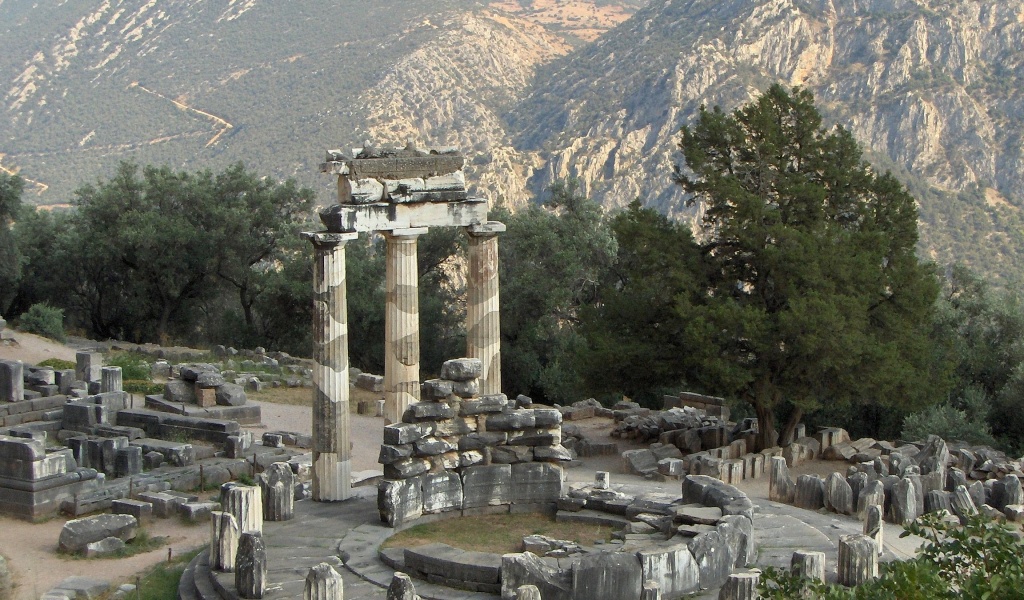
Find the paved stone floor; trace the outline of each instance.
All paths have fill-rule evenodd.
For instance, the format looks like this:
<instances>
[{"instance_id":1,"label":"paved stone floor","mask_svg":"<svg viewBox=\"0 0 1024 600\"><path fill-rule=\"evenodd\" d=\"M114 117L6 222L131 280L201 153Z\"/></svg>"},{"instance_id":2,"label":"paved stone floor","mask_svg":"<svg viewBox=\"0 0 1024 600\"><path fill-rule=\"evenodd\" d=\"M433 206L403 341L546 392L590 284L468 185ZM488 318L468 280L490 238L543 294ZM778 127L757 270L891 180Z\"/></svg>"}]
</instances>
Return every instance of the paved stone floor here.
<instances>
[{"instance_id":1,"label":"paved stone floor","mask_svg":"<svg viewBox=\"0 0 1024 600\"><path fill-rule=\"evenodd\" d=\"M286 522L265 524L264 534L268 549L268 599L301 598L305 576L311 566L325 561L337 564L339 555L346 566L337 568L345 580L345 596L347 600L384 599L386 587L394 572L381 562L377 555L377 546L393 532L379 523L376 506L376 489L357 488L355 498L339 503L296 502L296 519ZM757 567L787 567L793 551L798 549L822 551L826 553L829 578L835 580L838 536L861 531L861 523L856 518L803 510L751 496L756 506L754 524L758 549ZM911 557L920 541L913 538L898 538L903 529L886 522L884 560ZM417 592L426 599L447 600L493 600L499 596L461 591L416 581ZM634 494L653 491L679 493L680 482L649 482L637 477L616 475L617 486L625 492ZM593 481L593 470L574 469L567 472L568 483ZM706 599L717 598L717 590L708 590L695 598Z\"/></svg>"}]
</instances>

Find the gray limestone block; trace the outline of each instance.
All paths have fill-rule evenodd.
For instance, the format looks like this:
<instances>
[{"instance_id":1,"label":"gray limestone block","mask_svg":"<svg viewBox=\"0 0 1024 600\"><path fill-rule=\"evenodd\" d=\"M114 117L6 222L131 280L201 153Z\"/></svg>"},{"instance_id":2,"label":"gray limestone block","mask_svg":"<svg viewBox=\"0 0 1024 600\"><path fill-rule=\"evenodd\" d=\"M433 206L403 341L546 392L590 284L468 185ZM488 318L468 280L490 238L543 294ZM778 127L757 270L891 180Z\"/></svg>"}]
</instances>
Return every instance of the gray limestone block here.
<instances>
[{"instance_id":1,"label":"gray limestone block","mask_svg":"<svg viewBox=\"0 0 1024 600\"><path fill-rule=\"evenodd\" d=\"M653 444L649 447L651 451L659 461L667 458L682 459L683 455L679 448L673 445L659 444Z\"/></svg>"},{"instance_id":2,"label":"gray limestone block","mask_svg":"<svg viewBox=\"0 0 1024 600\"><path fill-rule=\"evenodd\" d=\"M426 474L421 477L421 482L423 505L423 513L428 514L461 510L463 505L463 492L462 481L458 474L453 472L441 472L443 473Z\"/></svg>"},{"instance_id":3,"label":"gray limestone block","mask_svg":"<svg viewBox=\"0 0 1024 600\"><path fill-rule=\"evenodd\" d=\"M358 388L373 392L383 392L384 388L384 380L383 376L366 373L360 373L355 380L355 384Z\"/></svg>"},{"instance_id":4,"label":"gray limestone block","mask_svg":"<svg viewBox=\"0 0 1024 600\"><path fill-rule=\"evenodd\" d=\"M220 373L212 372L204 372L199 374L195 382L197 387L205 389L212 389L217 387L226 383L225 378Z\"/></svg>"},{"instance_id":5,"label":"gray limestone block","mask_svg":"<svg viewBox=\"0 0 1024 600\"><path fill-rule=\"evenodd\" d=\"M134 516L125 514L105 514L67 521L63 527L57 544L61 550L67 552L81 552L87 544L99 541L109 537L116 537L124 541L134 539L138 532L139 522Z\"/></svg>"},{"instance_id":6,"label":"gray limestone block","mask_svg":"<svg viewBox=\"0 0 1024 600\"><path fill-rule=\"evenodd\" d=\"M574 597L590 600L638 600L643 581L643 573L640 559L634 554L622 552L603 552L591 554L586 554L573 566L572 574Z\"/></svg>"},{"instance_id":7,"label":"gray limestone block","mask_svg":"<svg viewBox=\"0 0 1024 600\"><path fill-rule=\"evenodd\" d=\"M501 590L502 598L507 600L515 598L517 591L521 586L528 585L536 586L544 600L574 600L572 576L571 572L559 568L529 552L506 554L502 556L501 573Z\"/></svg>"},{"instance_id":8,"label":"gray limestone block","mask_svg":"<svg viewBox=\"0 0 1024 600\"><path fill-rule=\"evenodd\" d=\"M259 599L263 597L266 590L267 578L267 555L266 548L261 532L250 531L241 533L235 560L235 584L236 590L241 598L250 599Z\"/></svg>"},{"instance_id":9,"label":"gray limestone block","mask_svg":"<svg viewBox=\"0 0 1024 600\"><path fill-rule=\"evenodd\" d=\"M52 591L56 591L63 592L64 596L72 600L97 600L107 594L111 587L110 582L102 579L80 576L74 576L63 579Z\"/></svg>"},{"instance_id":10,"label":"gray limestone block","mask_svg":"<svg viewBox=\"0 0 1024 600\"><path fill-rule=\"evenodd\" d=\"M101 540L87 544L82 552L86 558L95 558L113 555L126 549L126 543L122 540L116 537L109 537Z\"/></svg>"},{"instance_id":11,"label":"gray limestone block","mask_svg":"<svg viewBox=\"0 0 1024 600\"><path fill-rule=\"evenodd\" d=\"M143 457L144 469L149 470L158 468L164 463L165 459L163 454L155 451L147 452Z\"/></svg>"},{"instance_id":12,"label":"gray limestone block","mask_svg":"<svg viewBox=\"0 0 1024 600\"><path fill-rule=\"evenodd\" d=\"M166 382L164 388L164 399L169 402L191 404L195 404L197 400L194 386L192 382L187 381L180 379L171 379Z\"/></svg>"},{"instance_id":13,"label":"gray limestone block","mask_svg":"<svg viewBox=\"0 0 1024 600\"><path fill-rule=\"evenodd\" d=\"M642 474L657 472L658 464L658 460L654 453L648 449L638 449L636 450L628 450L622 453L623 465L629 473Z\"/></svg>"},{"instance_id":14,"label":"gray limestone block","mask_svg":"<svg viewBox=\"0 0 1024 600\"><path fill-rule=\"evenodd\" d=\"M433 379L425 381L421 385L421 398L427 401L445 400L453 394L453 382L441 379Z\"/></svg>"},{"instance_id":15,"label":"gray limestone block","mask_svg":"<svg viewBox=\"0 0 1024 600\"><path fill-rule=\"evenodd\" d=\"M481 464L484 462L485 458L482 452L477 450L470 450L468 451L460 452L459 455L460 467L464 469L464 468Z\"/></svg>"},{"instance_id":16,"label":"gray limestone block","mask_svg":"<svg viewBox=\"0 0 1024 600\"><path fill-rule=\"evenodd\" d=\"M699 591L699 569L686 543L680 543L666 547L656 547L642 550L637 553L642 569L644 582L651 581L656 583L666 598L676 598Z\"/></svg>"},{"instance_id":17,"label":"gray limestone block","mask_svg":"<svg viewBox=\"0 0 1024 600\"><path fill-rule=\"evenodd\" d=\"M384 466L384 476L389 479L408 479L422 474L430 470L431 464L429 460L414 457L400 460Z\"/></svg>"},{"instance_id":18,"label":"gray limestone block","mask_svg":"<svg viewBox=\"0 0 1024 600\"><path fill-rule=\"evenodd\" d=\"M471 416L480 414L495 413L499 413L506 409L510 405L507 397L503 394L497 394L484 396L474 400L465 400L461 403L459 413L462 416Z\"/></svg>"},{"instance_id":19,"label":"gray limestone block","mask_svg":"<svg viewBox=\"0 0 1024 600\"><path fill-rule=\"evenodd\" d=\"M728 515L723 517L717 526L717 530L729 546L730 555L734 558L733 566L738 568L752 565L757 557L757 549L754 536L754 532L751 519L745 516L735 515Z\"/></svg>"},{"instance_id":20,"label":"gray limestone block","mask_svg":"<svg viewBox=\"0 0 1024 600\"><path fill-rule=\"evenodd\" d=\"M219 510L221 504L214 502L186 502L178 505L178 513L181 518L187 522L196 524L201 523L206 523L210 521L212 511Z\"/></svg>"},{"instance_id":21,"label":"gray limestone block","mask_svg":"<svg viewBox=\"0 0 1024 600\"><path fill-rule=\"evenodd\" d=\"M388 425L384 427L383 441L386 444L396 445L409 444L433 433L435 427L430 423L401 423Z\"/></svg>"},{"instance_id":22,"label":"gray limestone block","mask_svg":"<svg viewBox=\"0 0 1024 600\"><path fill-rule=\"evenodd\" d=\"M408 423L415 423L423 421L438 421L451 419L455 417L456 413L455 409L446 403L442 402L417 402L409 405L402 417L403 422Z\"/></svg>"},{"instance_id":23,"label":"gray limestone block","mask_svg":"<svg viewBox=\"0 0 1024 600\"><path fill-rule=\"evenodd\" d=\"M510 410L497 414L491 414L486 416L486 429L489 431L506 431L521 430L534 427L536 426L536 417L533 410L525 409L518 409L514 410Z\"/></svg>"},{"instance_id":24,"label":"gray limestone block","mask_svg":"<svg viewBox=\"0 0 1024 600\"><path fill-rule=\"evenodd\" d=\"M395 445L389 444L382 444L380 448L378 459L378 463L385 465L394 463L400 460L411 457L413 452L413 444L407 444Z\"/></svg>"},{"instance_id":25,"label":"gray limestone block","mask_svg":"<svg viewBox=\"0 0 1024 600\"><path fill-rule=\"evenodd\" d=\"M950 493L943 490L931 490L925 494L925 513L932 513L940 511L944 511L952 513L950 498Z\"/></svg>"},{"instance_id":26,"label":"gray limestone block","mask_svg":"<svg viewBox=\"0 0 1024 600\"><path fill-rule=\"evenodd\" d=\"M115 469L116 477L126 477L136 475L142 473L143 469L143 465L142 448L135 446L128 446L117 449L115 456Z\"/></svg>"},{"instance_id":27,"label":"gray limestone block","mask_svg":"<svg viewBox=\"0 0 1024 600\"><path fill-rule=\"evenodd\" d=\"M839 473L833 473L826 478L824 486L824 507L831 512L848 515L854 512L853 490L847 480Z\"/></svg>"},{"instance_id":28,"label":"gray limestone block","mask_svg":"<svg viewBox=\"0 0 1024 600\"><path fill-rule=\"evenodd\" d=\"M423 513L422 483L418 477L404 480L382 480L378 485L378 493L377 504L381 521L390 527L399 527L405 523L420 517Z\"/></svg>"},{"instance_id":29,"label":"gray limestone block","mask_svg":"<svg viewBox=\"0 0 1024 600\"><path fill-rule=\"evenodd\" d=\"M821 509L824 505L824 481L819 477L815 475L801 475L797 478L794 502L795 506L808 510L816 510Z\"/></svg>"},{"instance_id":30,"label":"gray limestone block","mask_svg":"<svg viewBox=\"0 0 1024 600\"><path fill-rule=\"evenodd\" d=\"M721 587L731 572L735 559L731 554L729 545L720 533L717 531L698 534L689 543L690 550L699 569L701 590Z\"/></svg>"},{"instance_id":31,"label":"gray limestone block","mask_svg":"<svg viewBox=\"0 0 1024 600\"><path fill-rule=\"evenodd\" d=\"M551 462L555 463L571 461L575 459L575 455L568 449L560 445L555 445L551 446L538 446L533 449L534 460L540 462Z\"/></svg>"},{"instance_id":32,"label":"gray limestone block","mask_svg":"<svg viewBox=\"0 0 1024 600\"><path fill-rule=\"evenodd\" d=\"M468 381L459 381L453 383L453 393L457 396L464 399L469 399L477 397L480 392L480 385L478 379L472 379Z\"/></svg>"},{"instance_id":33,"label":"gray limestone block","mask_svg":"<svg viewBox=\"0 0 1024 600\"><path fill-rule=\"evenodd\" d=\"M510 438L509 443L524 446L552 446L560 443L561 439L560 432L556 431L555 433L543 432L536 432Z\"/></svg>"},{"instance_id":34,"label":"gray limestone block","mask_svg":"<svg viewBox=\"0 0 1024 600\"><path fill-rule=\"evenodd\" d=\"M215 395L217 404L223 406L241 406L246 403L247 399L243 386L232 383L223 383L215 388L216 390Z\"/></svg>"},{"instance_id":35,"label":"gray limestone block","mask_svg":"<svg viewBox=\"0 0 1024 600\"><path fill-rule=\"evenodd\" d=\"M153 503L138 500L126 499L112 500L111 507L113 514L127 514L135 517L140 524L153 520Z\"/></svg>"},{"instance_id":36,"label":"gray limestone block","mask_svg":"<svg viewBox=\"0 0 1024 600\"><path fill-rule=\"evenodd\" d=\"M179 366L179 372L181 379L190 382L196 382L202 373L219 373L219 369L213 365L208 363L193 363L189 364L184 364Z\"/></svg>"},{"instance_id":37,"label":"gray limestone block","mask_svg":"<svg viewBox=\"0 0 1024 600\"><path fill-rule=\"evenodd\" d=\"M456 382L463 382L478 378L482 376L482 363L480 359L470 358L462 358L444 361L441 371L441 379L450 380Z\"/></svg>"},{"instance_id":38,"label":"gray limestone block","mask_svg":"<svg viewBox=\"0 0 1024 600\"><path fill-rule=\"evenodd\" d=\"M562 423L563 419L561 412L559 410L552 408L534 408L533 410L535 417L535 424L538 428L559 426Z\"/></svg>"},{"instance_id":39,"label":"gray limestone block","mask_svg":"<svg viewBox=\"0 0 1024 600\"><path fill-rule=\"evenodd\" d=\"M420 457L426 457L435 456L456 450L458 445L447 439L440 437L432 436L416 441L413 445L415 450L414 455Z\"/></svg>"},{"instance_id":40,"label":"gray limestone block","mask_svg":"<svg viewBox=\"0 0 1024 600\"><path fill-rule=\"evenodd\" d=\"M550 463L520 463L511 465L511 476L512 502L518 504L556 502L561 494L561 487L563 472L560 466Z\"/></svg>"},{"instance_id":41,"label":"gray limestone block","mask_svg":"<svg viewBox=\"0 0 1024 600\"><path fill-rule=\"evenodd\" d=\"M505 464L498 465L487 465L468 467L462 472L464 500L463 509L468 509L489 506L510 504L512 499L512 466Z\"/></svg>"},{"instance_id":42,"label":"gray limestone block","mask_svg":"<svg viewBox=\"0 0 1024 600\"><path fill-rule=\"evenodd\" d=\"M528 446L512 445L494 447L490 449L491 462L497 464L513 464L525 462L532 462L534 458L533 448Z\"/></svg>"},{"instance_id":43,"label":"gray limestone block","mask_svg":"<svg viewBox=\"0 0 1024 600\"><path fill-rule=\"evenodd\" d=\"M489 431L485 432L472 433L461 437L458 442L459 450L463 452L476 450L477 451L483 450L484 448L498 446L506 443L509 435L505 432L493 432Z\"/></svg>"}]
</instances>

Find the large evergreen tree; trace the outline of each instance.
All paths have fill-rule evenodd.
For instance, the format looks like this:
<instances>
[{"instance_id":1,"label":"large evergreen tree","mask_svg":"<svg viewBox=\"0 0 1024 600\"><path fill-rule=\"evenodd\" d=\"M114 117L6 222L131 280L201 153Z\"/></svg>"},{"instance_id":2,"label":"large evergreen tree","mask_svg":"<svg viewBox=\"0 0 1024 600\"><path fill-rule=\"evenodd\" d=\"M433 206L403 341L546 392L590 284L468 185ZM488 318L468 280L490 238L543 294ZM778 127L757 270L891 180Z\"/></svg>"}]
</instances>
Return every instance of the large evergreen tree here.
<instances>
[{"instance_id":1,"label":"large evergreen tree","mask_svg":"<svg viewBox=\"0 0 1024 600\"><path fill-rule=\"evenodd\" d=\"M690 195L690 204L705 207L699 245L707 279L699 302L676 301L686 340L703 340L692 350L688 373L691 380L750 403L759 418L761 444L776 443L776 416L786 418L780 441L788 441L803 414L824 404L867 402L911 408L936 400L933 395L943 380L929 350L928 326L939 287L933 265L919 263L914 250L918 239L915 201L892 175L874 173L851 134L840 126L827 131L808 91L774 86L753 102L731 113L702 109L694 125L683 127L679 146L687 163L677 171L677 180Z\"/></svg>"}]
</instances>

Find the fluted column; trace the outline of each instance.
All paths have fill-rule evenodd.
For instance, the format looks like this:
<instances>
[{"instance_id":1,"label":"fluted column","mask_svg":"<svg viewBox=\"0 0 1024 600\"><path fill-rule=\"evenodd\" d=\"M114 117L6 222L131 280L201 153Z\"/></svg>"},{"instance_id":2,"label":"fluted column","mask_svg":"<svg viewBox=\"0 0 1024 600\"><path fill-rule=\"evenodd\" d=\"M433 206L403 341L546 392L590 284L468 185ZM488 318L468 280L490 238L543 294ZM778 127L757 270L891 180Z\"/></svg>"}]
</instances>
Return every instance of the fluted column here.
<instances>
[{"instance_id":1,"label":"fluted column","mask_svg":"<svg viewBox=\"0 0 1024 600\"><path fill-rule=\"evenodd\" d=\"M339 501L347 499L351 494L350 467L349 367L346 288L345 243L357 237L356 233L307 233L303 235L314 245L314 312L313 335L314 339L313 410L313 461L312 498L316 501Z\"/></svg>"},{"instance_id":2,"label":"fluted column","mask_svg":"<svg viewBox=\"0 0 1024 600\"><path fill-rule=\"evenodd\" d=\"M427 232L427 228L411 228L383 232L386 240L386 289L385 340L385 368L384 381L385 407L384 411L385 423L399 423L407 407L420 399L419 358L418 267L417 262L417 237Z\"/></svg>"},{"instance_id":3,"label":"fluted column","mask_svg":"<svg viewBox=\"0 0 1024 600\"><path fill-rule=\"evenodd\" d=\"M480 380L480 395L497 394L501 392L500 330L498 259L498 234L505 231L505 225L499 222L491 221L484 224L466 227L468 238L467 309L466 323L467 337L467 357L481 359L483 370Z\"/></svg>"}]
</instances>

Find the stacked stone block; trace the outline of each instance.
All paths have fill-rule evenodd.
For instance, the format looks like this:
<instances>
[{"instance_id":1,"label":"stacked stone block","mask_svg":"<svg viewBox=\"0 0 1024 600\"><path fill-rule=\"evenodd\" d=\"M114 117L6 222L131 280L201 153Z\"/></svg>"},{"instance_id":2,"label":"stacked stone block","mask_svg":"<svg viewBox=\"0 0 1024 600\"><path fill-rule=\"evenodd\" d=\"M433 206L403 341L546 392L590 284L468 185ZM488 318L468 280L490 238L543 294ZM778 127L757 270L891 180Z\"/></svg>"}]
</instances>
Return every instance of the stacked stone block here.
<instances>
[{"instance_id":1,"label":"stacked stone block","mask_svg":"<svg viewBox=\"0 0 1024 600\"><path fill-rule=\"evenodd\" d=\"M445 362L440 378L425 382L422 387L423 400L410 405L402 417L403 422L386 426L379 457L385 476L378 489L378 504L382 521L395 528L424 514L481 509L494 506L553 504L559 496L562 476L559 462L570 457L561 444L561 412L546 408L520 409L503 394L479 396L479 379L483 371L480 359L458 359Z\"/></svg>"}]
</instances>

